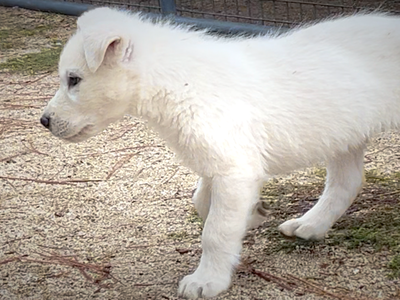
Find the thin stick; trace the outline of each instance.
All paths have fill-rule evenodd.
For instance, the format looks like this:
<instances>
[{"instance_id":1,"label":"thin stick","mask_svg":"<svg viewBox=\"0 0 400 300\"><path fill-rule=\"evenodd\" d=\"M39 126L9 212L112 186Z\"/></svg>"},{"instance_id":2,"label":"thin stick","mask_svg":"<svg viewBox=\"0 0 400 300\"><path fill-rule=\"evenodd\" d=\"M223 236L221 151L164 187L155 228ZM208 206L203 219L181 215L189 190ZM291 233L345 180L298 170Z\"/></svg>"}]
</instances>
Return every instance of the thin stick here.
<instances>
[{"instance_id":1,"label":"thin stick","mask_svg":"<svg viewBox=\"0 0 400 300\"><path fill-rule=\"evenodd\" d=\"M343 300L357 300L355 299L364 300L371 300L365 297L359 298L355 298L341 294L335 294L331 292L327 291L308 281L294 276L290 274L285 274L290 280L280 277L264 272L256 270L247 264L245 263L241 265L245 268L243 269L269 282L273 282L282 288L291 291L295 290L297 288L302 288L303 291L312 293L336 299ZM303 284L301 286L299 282Z\"/></svg>"},{"instance_id":2,"label":"thin stick","mask_svg":"<svg viewBox=\"0 0 400 300\"><path fill-rule=\"evenodd\" d=\"M108 139L108 141L112 141L123 137L124 135L135 127L139 124L141 123L139 122L137 122L133 124L128 126L128 128L123 131L122 134L116 135L118 136L114 135L112 137Z\"/></svg>"},{"instance_id":3,"label":"thin stick","mask_svg":"<svg viewBox=\"0 0 400 300\"><path fill-rule=\"evenodd\" d=\"M42 76L40 76L40 77L33 80L23 81L11 82L13 81L5 82L4 80L0 80L3 83L9 85L11 85L16 84L14 85L21 84L31 84L37 82L42 79L50 75L51 73L52 72L47 72Z\"/></svg>"},{"instance_id":4,"label":"thin stick","mask_svg":"<svg viewBox=\"0 0 400 300\"><path fill-rule=\"evenodd\" d=\"M90 156L91 157L100 156L105 154L121 152L134 150L138 150L150 148L161 148L165 146L159 145L144 145L142 146L130 147L119 149L102 152L91 153L87 154L80 155L79 157L86 157Z\"/></svg>"},{"instance_id":5,"label":"thin stick","mask_svg":"<svg viewBox=\"0 0 400 300\"><path fill-rule=\"evenodd\" d=\"M72 185L78 183L98 182L101 182L105 180L98 180L80 179L72 180L58 181L44 180L29 178L16 177L0 176L0 179L7 180L24 181L29 182L42 183L46 184L65 185Z\"/></svg>"},{"instance_id":6,"label":"thin stick","mask_svg":"<svg viewBox=\"0 0 400 300\"><path fill-rule=\"evenodd\" d=\"M381 196L386 196L398 194L400 193L400 190L398 190L396 191L391 192L380 194L377 195Z\"/></svg>"},{"instance_id":7,"label":"thin stick","mask_svg":"<svg viewBox=\"0 0 400 300\"><path fill-rule=\"evenodd\" d=\"M351 297L341 294L335 294L331 292L325 290L310 282L306 280L302 279L290 274L287 274L285 275L293 280L296 280L302 282L307 288L311 289L312 292L325 296L329 296L329 297L341 300L355 300L356 298ZM366 300L369 298L362 298Z\"/></svg>"},{"instance_id":8,"label":"thin stick","mask_svg":"<svg viewBox=\"0 0 400 300\"><path fill-rule=\"evenodd\" d=\"M6 241L3 245L3 246L6 245L13 243L17 241L28 239L30 239L33 237L31 236L26 236L28 237L17 238L12 240Z\"/></svg>"},{"instance_id":9,"label":"thin stick","mask_svg":"<svg viewBox=\"0 0 400 300\"><path fill-rule=\"evenodd\" d=\"M14 257L0 261L0 265L6 264L14 261L19 261L21 260L21 256L17 257Z\"/></svg>"},{"instance_id":10,"label":"thin stick","mask_svg":"<svg viewBox=\"0 0 400 300\"><path fill-rule=\"evenodd\" d=\"M5 102L15 101L22 102L32 101L41 100L49 100L52 96L53 95L44 96L40 96L32 98L27 98L23 96L31 96L31 94L23 93L19 93L14 96L21 96L21 98L16 97L14 98L7 98L2 100Z\"/></svg>"},{"instance_id":11,"label":"thin stick","mask_svg":"<svg viewBox=\"0 0 400 300\"><path fill-rule=\"evenodd\" d=\"M163 282L159 283L139 283L133 284L133 286L140 287L154 286L159 285L169 285L176 284L176 282Z\"/></svg>"},{"instance_id":12,"label":"thin stick","mask_svg":"<svg viewBox=\"0 0 400 300\"><path fill-rule=\"evenodd\" d=\"M179 169L179 166L177 166L175 170L167 179L162 182L161 183L161 184L165 184L167 183L175 176Z\"/></svg>"},{"instance_id":13,"label":"thin stick","mask_svg":"<svg viewBox=\"0 0 400 300\"><path fill-rule=\"evenodd\" d=\"M31 109L29 108L39 109L43 107L41 106L29 105L15 104L0 104L5 107L0 110L18 109Z\"/></svg>"},{"instance_id":14,"label":"thin stick","mask_svg":"<svg viewBox=\"0 0 400 300\"><path fill-rule=\"evenodd\" d=\"M106 178L106 180L109 180L113 174L114 175L117 171L117 170L123 167L123 165L127 163L134 155L138 154L138 152L134 152L136 153L129 154L127 155L116 163L113 167L109 173Z\"/></svg>"},{"instance_id":15,"label":"thin stick","mask_svg":"<svg viewBox=\"0 0 400 300\"><path fill-rule=\"evenodd\" d=\"M35 148L32 142L33 141L28 141L28 142L30 146L30 147L25 146L25 143L24 145L25 147L35 153L46 156L50 156L51 155L41 152Z\"/></svg>"},{"instance_id":16,"label":"thin stick","mask_svg":"<svg viewBox=\"0 0 400 300\"><path fill-rule=\"evenodd\" d=\"M293 291L294 289L294 287L288 285L285 279L263 272L253 269L255 268L249 267L249 272L269 282L273 282L275 283L282 288L287 289L285 290Z\"/></svg>"},{"instance_id":17,"label":"thin stick","mask_svg":"<svg viewBox=\"0 0 400 300\"><path fill-rule=\"evenodd\" d=\"M392 146L387 146L381 149L371 153L367 153L366 157L367 156L374 155L384 151L389 148L392 148Z\"/></svg>"}]
</instances>

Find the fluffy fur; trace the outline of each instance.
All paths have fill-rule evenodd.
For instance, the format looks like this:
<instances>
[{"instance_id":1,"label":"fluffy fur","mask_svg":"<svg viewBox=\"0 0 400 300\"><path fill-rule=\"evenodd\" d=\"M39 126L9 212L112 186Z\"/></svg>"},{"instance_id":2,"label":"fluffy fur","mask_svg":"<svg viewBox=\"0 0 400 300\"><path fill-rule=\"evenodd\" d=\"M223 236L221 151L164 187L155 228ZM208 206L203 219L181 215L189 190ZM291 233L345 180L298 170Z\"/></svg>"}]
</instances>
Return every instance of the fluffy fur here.
<instances>
[{"instance_id":1,"label":"fluffy fur","mask_svg":"<svg viewBox=\"0 0 400 300\"><path fill-rule=\"evenodd\" d=\"M59 64L60 88L45 110L43 117L49 120L49 128L54 135L72 142L82 141L100 132L109 124L129 113L144 118L157 130L186 166L198 173L201 177L193 201L200 215L206 220L202 240L203 253L198 269L179 283L179 294L189 298L215 296L229 287L232 273L239 260L242 239L247 228L260 224L259 191L264 181L272 176L326 161L328 172L325 189L318 203L302 217L285 222L279 227L282 233L307 239L322 238L353 201L362 186L364 148L368 137L384 130L398 127L400 123L400 18L382 14L364 14L324 21L318 24L294 30L285 35L227 39L212 37L203 32L165 23L147 21L138 15L105 8L98 8L86 13L78 19L78 29L64 48ZM68 84L68 77L78 77L82 80L76 85Z\"/></svg>"}]
</instances>

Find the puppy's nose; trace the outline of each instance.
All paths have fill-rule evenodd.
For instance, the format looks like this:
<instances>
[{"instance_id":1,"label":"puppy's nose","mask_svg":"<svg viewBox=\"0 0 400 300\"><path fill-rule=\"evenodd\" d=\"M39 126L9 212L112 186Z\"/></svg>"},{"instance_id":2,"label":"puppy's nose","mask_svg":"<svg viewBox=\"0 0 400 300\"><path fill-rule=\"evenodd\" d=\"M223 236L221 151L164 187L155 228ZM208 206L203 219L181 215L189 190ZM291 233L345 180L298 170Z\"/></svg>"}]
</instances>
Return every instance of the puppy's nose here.
<instances>
[{"instance_id":1,"label":"puppy's nose","mask_svg":"<svg viewBox=\"0 0 400 300\"><path fill-rule=\"evenodd\" d=\"M47 116L43 115L40 120L41 124L46 128L49 128L50 126L50 118Z\"/></svg>"}]
</instances>

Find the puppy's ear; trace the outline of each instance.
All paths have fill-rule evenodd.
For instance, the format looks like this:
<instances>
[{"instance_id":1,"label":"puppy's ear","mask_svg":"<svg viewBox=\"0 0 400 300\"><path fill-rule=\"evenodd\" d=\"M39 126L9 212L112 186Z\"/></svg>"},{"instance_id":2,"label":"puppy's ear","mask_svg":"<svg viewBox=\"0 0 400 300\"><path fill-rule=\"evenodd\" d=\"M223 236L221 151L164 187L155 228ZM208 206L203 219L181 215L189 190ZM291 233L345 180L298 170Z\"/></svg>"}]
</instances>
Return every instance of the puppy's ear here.
<instances>
[{"instance_id":1,"label":"puppy's ear","mask_svg":"<svg viewBox=\"0 0 400 300\"><path fill-rule=\"evenodd\" d=\"M123 62L123 63L130 62L133 50L133 46L129 39L115 34L109 33L98 28L98 30L90 31L83 31L83 45L85 58L88 66L91 72L96 72L99 67L106 61L113 63Z\"/></svg>"},{"instance_id":2,"label":"puppy's ear","mask_svg":"<svg viewBox=\"0 0 400 300\"><path fill-rule=\"evenodd\" d=\"M116 62L129 62L133 51L133 46L131 43L125 24L129 24L130 20L127 13L126 13L108 8L97 8L85 13L77 20L78 30L82 35L83 41L84 54L90 71L95 72L105 61Z\"/></svg>"},{"instance_id":3,"label":"puppy's ear","mask_svg":"<svg viewBox=\"0 0 400 300\"><path fill-rule=\"evenodd\" d=\"M83 44L84 52L87 64L91 72L95 73L103 62L107 52L114 52L117 43L122 39L118 36L100 37L99 35L98 37L87 35L82 38L84 39Z\"/></svg>"}]
</instances>

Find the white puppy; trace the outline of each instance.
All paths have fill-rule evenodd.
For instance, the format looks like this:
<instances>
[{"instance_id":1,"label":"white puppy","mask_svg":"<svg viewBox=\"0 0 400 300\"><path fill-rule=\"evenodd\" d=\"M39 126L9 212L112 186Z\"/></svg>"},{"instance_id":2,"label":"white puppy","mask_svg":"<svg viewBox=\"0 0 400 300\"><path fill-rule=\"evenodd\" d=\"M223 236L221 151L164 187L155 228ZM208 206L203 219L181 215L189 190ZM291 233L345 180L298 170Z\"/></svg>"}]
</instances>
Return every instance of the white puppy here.
<instances>
[{"instance_id":1,"label":"white puppy","mask_svg":"<svg viewBox=\"0 0 400 300\"><path fill-rule=\"evenodd\" d=\"M324 161L327 165L326 187L318 203L302 217L285 222L280 227L282 234L308 239L322 239L334 223L348 208L361 188L363 180L363 155L366 141L371 135L400 125L400 18L381 14L366 14L326 21L279 36L228 39L212 37L201 31L196 31L166 23L148 21L138 15L105 8L98 8L86 13L78 19L78 29L66 45L59 62L60 88L45 110L40 122L56 136L71 142L82 141L102 131L109 124L129 113L146 119L170 145L185 164L201 176L193 201L200 215L206 220L202 240L203 253L197 270L179 283L179 294L189 298L212 297L227 289L230 285L232 272L239 261L242 241L247 227L258 225L259 193L264 181L275 175Z\"/></svg>"}]
</instances>

